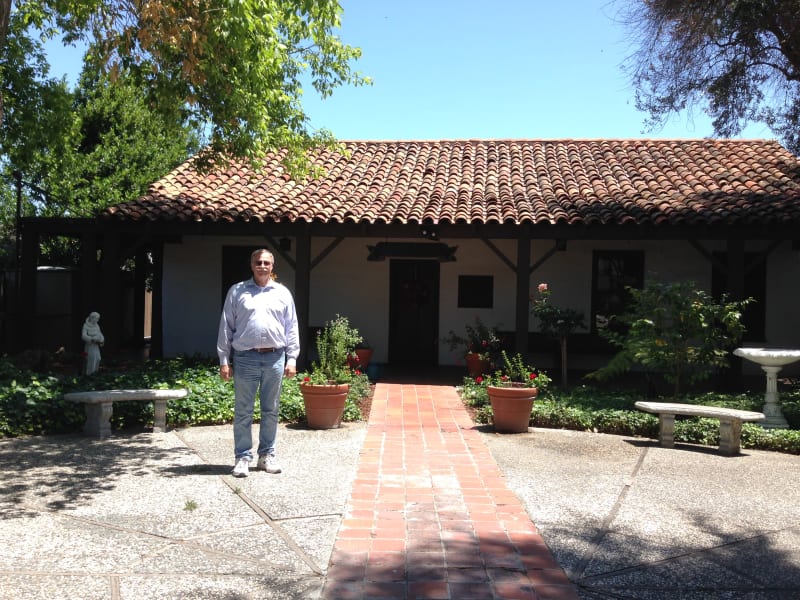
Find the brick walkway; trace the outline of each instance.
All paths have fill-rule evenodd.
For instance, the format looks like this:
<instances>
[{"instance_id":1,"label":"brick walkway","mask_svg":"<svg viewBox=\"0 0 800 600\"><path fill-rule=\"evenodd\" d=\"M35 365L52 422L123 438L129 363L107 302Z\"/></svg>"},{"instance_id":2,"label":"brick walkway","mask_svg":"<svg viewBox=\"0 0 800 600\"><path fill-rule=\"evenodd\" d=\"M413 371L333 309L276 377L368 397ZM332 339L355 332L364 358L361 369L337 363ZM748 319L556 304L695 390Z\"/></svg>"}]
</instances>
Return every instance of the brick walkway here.
<instances>
[{"instance_id":1,"label":"brick walkway","mask_svg":"<svg viewBox=\"0 0 800 600\"><path fill-rule=\"evenodd\" d=\"M577 599L577 593L547 548L516 495L507 488L502 475L452 386L405 384L377 384L365 440L361 452L358 470L332 556L323 593L324 600L372 599Z\"/></svg>"}]
</instances>

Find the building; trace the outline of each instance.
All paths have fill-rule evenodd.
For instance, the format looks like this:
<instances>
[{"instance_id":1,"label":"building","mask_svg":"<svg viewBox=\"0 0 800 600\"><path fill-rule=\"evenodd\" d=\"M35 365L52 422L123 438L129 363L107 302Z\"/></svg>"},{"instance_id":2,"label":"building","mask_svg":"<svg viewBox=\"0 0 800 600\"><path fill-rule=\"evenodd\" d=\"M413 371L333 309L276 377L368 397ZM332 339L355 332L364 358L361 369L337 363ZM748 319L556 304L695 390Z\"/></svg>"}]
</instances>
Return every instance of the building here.
<instances>
[{"instance_id":1,"label":"building","mask_svg":"<svg viewBox=\"0 0 800 600\"><path fill-rule=\"evenodd\" d=\"M602 365L610 350L597 335L596 326L620 308L624 285L641 285L646 278L693 281L707 291L757 299L747 316L748 343L794 347L800 344L800 315L794 308L800 270L797 238L800 224L800 161L774 140L491 140L343 142L346 153L317 150L312 159L325 175L305 182L291 181L275 155L259 174L238 163L208 175L194 171L191 159L157 182L138 201L109 208L93 220L27 219L23 221L23 308L36 311L30 277L40 236L58 233L79 236L85 259L80 275L76 323L91 310L100 310L107 339L124 340L124 330L143 331L139 289L153 283L152 347L155 355L213 354L220 306L228 285L247 276L249 251L264 246L275 252L278 277L294 291L307 352L310 332L337 314L345 314L372 344L375 362L446 366L460 361L440 342L450 329L459 330L476 316L508 332L516 348L538 354L536 365L554 367L555 353L537 334L528 299L539 282L548 282L555 303L583 311L592 327L571 344L570 367L587 370Z\"/></svg>"}]
</instances>

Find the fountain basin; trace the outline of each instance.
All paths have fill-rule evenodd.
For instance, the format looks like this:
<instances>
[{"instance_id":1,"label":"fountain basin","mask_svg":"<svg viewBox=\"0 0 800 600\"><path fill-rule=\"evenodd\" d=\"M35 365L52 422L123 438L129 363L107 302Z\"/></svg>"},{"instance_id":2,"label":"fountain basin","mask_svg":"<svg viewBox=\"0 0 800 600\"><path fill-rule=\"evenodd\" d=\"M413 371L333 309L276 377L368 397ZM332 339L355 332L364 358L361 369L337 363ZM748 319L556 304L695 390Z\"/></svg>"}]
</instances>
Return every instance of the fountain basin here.
<instances>
[{"instance_id":1,"label":"fountain basin","mask_svg":"<svg viewBox=\"0 0 800 600\"><path fill-rule=\"evenodd\" d=\"M777 374L783 366L800 360L800 350L793 349L741 347L734 350L733 354L759 364L766 375L766 384L765 401L762 411L766 417L761 425L767 428L788 428L788 423L781 409L777 385Z\"/></svg>"},{"instance_id":2,"label":"fountain basin","mask_svg":"<svg viewBox=\"0 0 800 600\"><path fill-rule=\"evenodd\" d=\"M800 360L800 350L790 349L767 348L741 347L734 350L733 354L756 363L762 366L781 367Z\"/></svg>"}]
</instances>

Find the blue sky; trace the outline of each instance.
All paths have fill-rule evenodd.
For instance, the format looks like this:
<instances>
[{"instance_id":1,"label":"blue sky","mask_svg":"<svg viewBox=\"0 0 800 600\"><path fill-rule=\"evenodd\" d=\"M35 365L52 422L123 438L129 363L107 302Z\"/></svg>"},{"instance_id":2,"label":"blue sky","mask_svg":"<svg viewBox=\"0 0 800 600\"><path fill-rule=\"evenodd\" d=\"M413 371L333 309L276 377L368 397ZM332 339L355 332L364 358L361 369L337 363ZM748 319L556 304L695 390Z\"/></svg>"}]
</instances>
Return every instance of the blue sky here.
<instances>
[{"instance_id":1,"label":"blue sky","mask_svg":"<svg viewBox=\"0 0 800 600\"><path fill-rule=\"evenodd\" d=\"M315 127L326 127L342 140L373 139L389 140L550 138L698 138L712 135L710 120L699 110L672 118L661 131L644 132L646 114L635 110L633 89L621 69L622 60L634 50L622 25L615 20L618 5L611 0L340 0L344 10L340 35L346 43L362 48L363 55L354 68L375 80L371 87L339 88L332 97L322 100L310 89L302 101ZM80 53L60 51L52 55L54 76L79 69ZM760 125L748 126L741 138L773 138L771 131Z\"/></svg>"}]
</instances>

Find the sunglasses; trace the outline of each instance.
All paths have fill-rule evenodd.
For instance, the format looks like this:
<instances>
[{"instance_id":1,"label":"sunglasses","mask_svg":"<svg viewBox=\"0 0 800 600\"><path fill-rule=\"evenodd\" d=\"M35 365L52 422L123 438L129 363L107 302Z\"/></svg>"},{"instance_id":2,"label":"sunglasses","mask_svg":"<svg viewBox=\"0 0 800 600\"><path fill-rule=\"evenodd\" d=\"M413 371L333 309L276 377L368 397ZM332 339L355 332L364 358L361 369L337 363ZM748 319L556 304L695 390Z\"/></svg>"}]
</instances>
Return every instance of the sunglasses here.
<instances>
[{"instance_id":1,"label":"sunglasses","mask_svg":"<svg viewBox=\"0 0 800 600\"><path fill-rule=\"evenodd\" d=\"M259 266L268 266L272 264L272 262L267 260L260 260L258 261L254 261L254 263L252 264Z\"/></svg>"}]
</instances>

